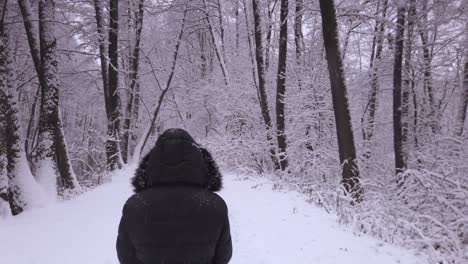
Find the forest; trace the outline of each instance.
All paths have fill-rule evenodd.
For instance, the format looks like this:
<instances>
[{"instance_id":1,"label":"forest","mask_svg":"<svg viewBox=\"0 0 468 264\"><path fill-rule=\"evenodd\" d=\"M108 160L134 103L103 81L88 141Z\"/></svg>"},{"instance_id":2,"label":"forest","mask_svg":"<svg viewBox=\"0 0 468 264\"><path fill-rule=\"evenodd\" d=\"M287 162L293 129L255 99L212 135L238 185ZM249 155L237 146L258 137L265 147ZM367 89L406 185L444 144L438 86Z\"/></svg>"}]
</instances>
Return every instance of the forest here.
<instances>
[{"instance_id":1,"label":"forest","mask_svg":"<svg viewBox=\"0 0 468 264\"><path fill-rule=\"evenodd\" d=\"M111 181L114 172L139 161L165 129L176 127L184 128L210 150L224 169L260 177L267 175L278 180L277 189L290 188L307 195L308 201L338 216L340 223L351 226L356 233L367 234L389 242L425 252L437 263L467 263L468 252L468 0L113 0L0 0L0 216L14 216L48 203L72 199Z\"/></svg>"}]
</instances>

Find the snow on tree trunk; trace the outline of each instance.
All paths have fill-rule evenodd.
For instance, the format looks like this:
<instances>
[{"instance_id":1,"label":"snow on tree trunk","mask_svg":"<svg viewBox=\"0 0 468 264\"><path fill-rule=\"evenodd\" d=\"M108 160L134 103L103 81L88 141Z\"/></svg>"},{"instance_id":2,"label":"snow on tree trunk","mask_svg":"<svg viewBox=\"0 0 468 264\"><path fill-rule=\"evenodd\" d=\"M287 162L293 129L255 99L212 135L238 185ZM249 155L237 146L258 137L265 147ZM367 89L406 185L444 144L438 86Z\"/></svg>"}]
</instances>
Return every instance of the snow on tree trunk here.
<instances>
[{"instance_id":1,"label":"snow on tree trunk","mask_svg":"<svg viewBox=\"0 0 468 264\"><path fill-rule=\"evenodd\" d=\"M6 217L11 215L11 209L9 203L9 197L10 193L8 183L8 177L6 167L7 163L6 152L3 145L5 145L5 141L2 134L0 134L0 217ZM4 129L0 123L0 133L4 133Z\"/></svg>"},{"instance_id":2,"label":"snow on tree trunk","mask_svg":"<svg viewBox=\"0 0 468 264\"><path fill-rule=\"evenodd\" d=\"M327 59L332 95L333 106L335 115L336 128L340 162L343 168L342 171L343 183L346 190L350 194L354 201L360 201L362 198L359 177L359 172L356 160L356 153L353 132L345 82L342 59L340 52L339 46L337 26L335 6L333 0L320 0L320 7L322 19L323 36Z\"/></svg>"},{"instance_id":3,"label":"snow on tree trunk","mask_svg":"<svg viewBox=\"0 0 468 264\"><path fill-rule=\"evenodd\" d=\"M58 168L59 168L60 177L58 183L59 190L61 194L66 196L69 195L77 194L81 192L81 187L77 179L72 167L69 157L68 148L65 137L63 127L60 109L58 109L58 113L59 117L58 119L58 123L56 127L56 141L57 147L55 155ZM67 194L63 192L69 192Z\"/></svg>"},{"instance_id":4,"label":"snow on tree trunk","mask_svg":"<svg viewBox=\"0 0 468 264\"><path fill-rule=\"evenodd\" d=\"M43 81L41 99L41 103L39 119L38 144L37 149L37 166L36 175L38 180L46 190L51 199L56 199L57 195L57 173L58 169L55 160L55 154L57 149L56 138L56 128L58 124L58 106L59 100L58 87L59 85L57 77L58 73L56 51L57 46L54 34L53 22L54 18L54 0L41 0L39 3L39 18L40 22L39 26L41 54L41 72Z\"/></svg>"},{"instance_id":5,"label":"snow on tree trunk","mask_svg":"<svg viewBox=\"0 0 468 264\"><path fill-rule=\"evenodd\" d=\"M288 25L287 21L288 17L288 0L281 0L280 19L280 30L279 41L278 62L277 83L276 96L276 123L277 127L276 131L278 146L278 158L281 170L285 170L288 166L287 153L287 146L285 130L285 108L286 78L287 50L287 40L288 32L287 34Z\"/></svg>"},{"instance_id":6,"label":"snow on tree trunk","mask_svg":"<svg viewBox=\"0 0 468 264\"><path fill-rule=\"evenodd\" d=\"M103 85L105 109L107 118L107 133L106 148L107 168L111 171L122 166L123 162L120 150L119 142L120 132L120 115L119 96L117 90L119 82L118 75L118 28L119 24L118 1L110 1L109 4L110 15L109 38L108 42L105 37L105 24L104 12L100 0L93 0L94 5L96 24L98 35L98 41L101 70Z\"/></svg>"},{"instance_id":7,"label":"snow on tree trunk","mask_svg":"<svg viewBox=\"0 0 468 264\"><path fill-rule=\"evenodd\" d=\"M119 143L120 137L120 107L119 102L120 100L118 92L119 78L119 57L118 53L119 21L119 11L118 0L109 0L109 41L108 54L109 58L108 73L108 87L104 87L105 91L105 95L106 109L108 120L106 147L107 162L108 170L111 171L122 167L122 161Z\"/></svg>"},{"instance_id":8,"label":"snow on tree trunk","mask_svg":"<svg viewBox=\"0 0 468 264\"><path fill-rule=\"evenodd\" d=\"M3 24L2 24L0 31L0 125L2 128L2 135L0 139L1 150L0 151L0 175L0 187L3 198L5 198L5 171L7 176L6 183L9 206L13 215L21 213L25 208L43 204L43 192L33 177L27 161L21 138L21 129L19 119L19 112L16 103L18 97L17 95L16 78L14 69L12 49L10 48L11 38L8 33ZM5 8L5 12L9 9Z\"/></svg>"},{"instance_id":9,"label":"snow on tree trunk","mask_svg":"<svg viewBox=\"0 0 468 264\"><path fill-rule=\"evenodd\" d=\"M6 103L6 97L3 92L7 84L6 81L6 76L7 76L4 57L5 49L6 48L3 41L3 34L1 31L3 31L3 25L0 25L1 29L0 32L0 99L0 217L5 217L11 215L11 209L9 204L10 200L10 191L8 182L7 163L7 156L6 117L5 113L7 109L5 109ZM0 2L0 6L4 6L4 0Z\"/></svg>"},{"instance_id":10,"label":"snow on tree trunk","mask_svg":"<svg viewBox=\"0 0 468 264\"><path fill-rule=\"evenodd\" d=\"M27 35L30 51L39 80L41 92L41 104L39 120L39 134L38 139L48 138L55 142L42 145L46 147L50 144L54 145L54 150L47 149L47 152L53 152L54 157L45 163L53 163L54 170L47 169L42 165L37 166L41 171L46 170L48 174L53 171L59 172L60 177L56 179L60 184L60 192L66 189L79 193L81 189L70 163L69 156L64 133L61 127L61 118L58 112L58 91L59 83L56 74L56 69L50 72L50 68L57 68L57 60L55 56L56 44L54 34L53 23L48 15L55 15L53 9L54 1L40 1L39 30L37 29L31 8L29 0L17 0L23 17L25 29ZM45 114L50 116L44 119L43 111L45 105L43 103L45 98L52 98L57 96L57 109L53 111L54 98L50 103L50 109L51 113ZM42 125L46 119L50 119L49 121L48 136L45 134L40 135ZM52 4L52 10L42 10L45 4L47 9ZM51 91L48 87L52 84L53 88L57 91ZM37 161L41 160L41 153L38 153ZM44 60L48 61L49 66L44 65ZM49 91L50 93L45 95L44 91ZM56 131L52 133L52 125ZM44 54L49 57L44 59ZM48 33L43 31L48 29ZM42 177L38 175L39 179ZM48 44L54 45L53 47Z\"/></svg>"}]
</instances>

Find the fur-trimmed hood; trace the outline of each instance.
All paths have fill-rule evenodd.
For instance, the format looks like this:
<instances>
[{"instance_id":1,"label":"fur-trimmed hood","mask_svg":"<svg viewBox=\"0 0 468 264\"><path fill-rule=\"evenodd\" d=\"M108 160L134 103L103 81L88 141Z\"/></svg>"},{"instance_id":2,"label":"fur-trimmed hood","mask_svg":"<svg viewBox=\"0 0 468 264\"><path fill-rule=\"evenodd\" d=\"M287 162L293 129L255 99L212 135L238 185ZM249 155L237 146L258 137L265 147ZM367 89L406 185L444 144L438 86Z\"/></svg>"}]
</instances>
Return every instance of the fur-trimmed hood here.
<instances>
[{"instance_id":1,"label":"fur-trimmed hood","mask_svg":"<svg viewBox=\"0 0 468 264\"><path fill-rule=\"evenodd\" d=\"M182 129L168 129L158 139L155 146L140 162L135 174L131 181L134 188L135 193L137 193L155 186L171 184L196 185L214 192L221 190L222 186L222 177L216 164L209 151L204 148L200 147L186 131Z\"/></svg>"}]
</instances>

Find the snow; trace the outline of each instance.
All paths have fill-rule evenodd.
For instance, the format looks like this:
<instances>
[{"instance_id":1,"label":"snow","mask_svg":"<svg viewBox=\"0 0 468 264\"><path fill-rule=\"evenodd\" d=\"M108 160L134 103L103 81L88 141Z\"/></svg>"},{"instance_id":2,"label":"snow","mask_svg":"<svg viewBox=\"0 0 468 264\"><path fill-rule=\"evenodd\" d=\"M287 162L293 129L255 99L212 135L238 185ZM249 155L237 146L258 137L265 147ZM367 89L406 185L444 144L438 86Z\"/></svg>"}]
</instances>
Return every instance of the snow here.
<instances>
[{"instance_id":1,"label":"snow","mask_svg":"<svg viewBox=\"0 0 468 264\"><path fill-rule=\"evenodd\" d=\"M13 175L16 175L12 183L19 187L19 190L21 190L21 198L26 204L25 209L30 209L43 206L48 202L46 193L42 187L36 182L27 162L26 155L20 144L19 143L15 149L19 149L18 156L14 162L16 164L14 168Z\"/></svg>"},{"instance_id":2,"label":"snow","mask_svg":"<svg viewBox=\"0 0 468 264\"><path fill-rule=\"evenodd\" d=\"M49 157L43 157L38 163L36 170L36 178L37 182L41 185L44 191L46 198L45 196L46 203L51 203L55 202L58 198L57 193L57 179L55 166L55 162ZM50 146L51 143L46 139L44 139L44 142L39 145ZM47 149L45 148L39 148L42 149Z\"/></svg>"},{"instance_id":3,"label":"snow","mask_svg":"<svg viewBox=\"0 0 468 264\"><path fill-rule=\"evenodd\" d=\"M397 263L412 264L426 263L423 259L414 255L410 252L368 237L360 237L353 235L351 231L338 224L334 216L326 214L323 210L305 202L305 197L295 192L273 190L273 184L266 179L226 174L225 179L225 188L220 194L228 204L234 250L232 264L289 263L301 264L312 263L324 264L333 263L368 263L391 264ZM115 241L123 204L131 194L129 176L133 174L134 167L128 167L114 174L113 182L94 189L70 201L60 202L45 207L27 211L18 216L0 220L0 233L3 238L0 242L0 264L14 263L19 264L51 264L98 263L103 264L118 263L115 250Z\"/></svg>"}]
</instances>

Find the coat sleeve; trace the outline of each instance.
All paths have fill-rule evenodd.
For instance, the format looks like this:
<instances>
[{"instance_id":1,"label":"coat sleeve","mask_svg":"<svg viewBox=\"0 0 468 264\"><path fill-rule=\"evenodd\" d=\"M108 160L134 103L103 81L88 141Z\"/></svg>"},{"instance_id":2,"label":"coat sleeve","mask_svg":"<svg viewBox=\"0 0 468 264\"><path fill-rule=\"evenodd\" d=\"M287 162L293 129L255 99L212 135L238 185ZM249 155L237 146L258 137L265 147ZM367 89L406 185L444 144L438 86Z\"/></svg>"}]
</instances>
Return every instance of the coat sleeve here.
<instances>
[{"instance_id":1,"label":"coat sleeve","mask_svg":"<svg viewBox=\"0 0 468 264\"><path fill-rule=\"evenodd\" d=\"M226 214L224 226L217 244L216 249L215 255L213 263L216 264L228 264L232 256L232 243L230 231L230 226L229 219L227 213Z\"/></svg>"},{"instance_id":2,"label":"coat sleeve","mask_svg":"<svg viewBox=\"0 0 468 264\"><path fill-rule=\"evenodd\" d=\"M137 264L139 263L136 258L136 252L134 246L130 240L126 226L128 224L127 221L128 213L126 209L127 205L125 205L123 211L121 220L119 225L118 234L116 245L117 250L117 254L120 264Z\"/></svg>"}]
</instances>

